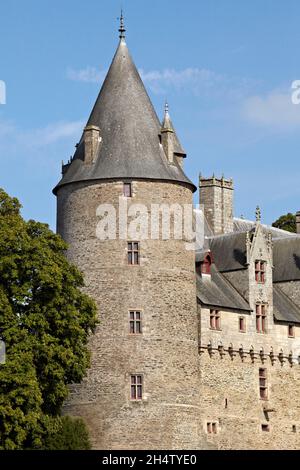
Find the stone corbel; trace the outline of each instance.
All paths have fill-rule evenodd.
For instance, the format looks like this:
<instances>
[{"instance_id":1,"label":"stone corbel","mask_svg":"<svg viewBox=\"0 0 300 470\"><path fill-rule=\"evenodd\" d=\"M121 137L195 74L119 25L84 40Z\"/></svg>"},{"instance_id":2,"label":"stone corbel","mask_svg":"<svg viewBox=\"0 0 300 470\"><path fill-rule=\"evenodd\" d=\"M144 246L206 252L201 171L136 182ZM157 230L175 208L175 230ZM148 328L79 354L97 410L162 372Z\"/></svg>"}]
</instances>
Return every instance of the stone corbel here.
<instances>
[{"instance_id":1,"label":"stone corbel","mask_svg":"<svg viewBox=\"0 0 300 470\"><path fill-rule=\"evenodd\" d=\"M243 363L244 361L244 360L247 356L246 351L245 353L244 349L242 345L241 346L239 349L239 354L242 361Z\"/></svg>"},{"instance_id":2,"label":"stone corbel","mask_svg":"<svg viewBox=\"0 0 300 470\"><path fill-rule=\"evenodd\" d=\"M235 352L232 344L230 344L228 348L228 352L231 358L232 361L236 355L236 353Z\"/></svg>"},{"instance_id":3,"label":"stone corbel","mask_svg":"<svg viewBox=\"0 0 300 470\"><path fill-rule=\"evenodd\" d=\"M271 348L270 354L269 354L272 366L273 366L276 361L277 360L273 350L273 348Z\"/></svg>"}]
</instances>

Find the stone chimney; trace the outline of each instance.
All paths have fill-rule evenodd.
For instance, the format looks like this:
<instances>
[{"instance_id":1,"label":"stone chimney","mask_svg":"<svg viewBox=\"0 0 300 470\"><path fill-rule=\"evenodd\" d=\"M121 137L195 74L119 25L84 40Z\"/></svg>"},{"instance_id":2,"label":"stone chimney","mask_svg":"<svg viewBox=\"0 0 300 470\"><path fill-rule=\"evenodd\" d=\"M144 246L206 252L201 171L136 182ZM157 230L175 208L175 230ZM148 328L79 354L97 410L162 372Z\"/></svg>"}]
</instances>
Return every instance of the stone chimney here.
<instances>
[{"instance_id":1,"label":"stone chimney","mask_svg":"<svg viewBox=\"0 0 300 470\"><path fill-rule=\"evenodd\" d=\"M87 164L92 164L94 161L96 157L98 148L101 141L100 132L100 131L99 127L92 125L90 125L84 128L84 162Z\"/></svg>"},{"instance_id":2,"label":"stone chimney","mask_svg":"<svg viewBox=\"0 0 300 470\"><path fill-rule=\"evenodd\" d=\"M218 179L214 176L210 178L199 177L199 192L200 202L204 207L204 212L206 219L215 235L233 232L233 201L234 191L232 179L228 180L223 177Z\"/></svg>"},{"instance_id":3,"label":"stone chimney","mask_svg":"<svg viewBox=\"0 0 300 470\"><path fill-rule=\"evenodd\" d=\"M300 212L299 210L296 214L296 231L299 235L300 233Z\"/></svg>"}]
</instances>

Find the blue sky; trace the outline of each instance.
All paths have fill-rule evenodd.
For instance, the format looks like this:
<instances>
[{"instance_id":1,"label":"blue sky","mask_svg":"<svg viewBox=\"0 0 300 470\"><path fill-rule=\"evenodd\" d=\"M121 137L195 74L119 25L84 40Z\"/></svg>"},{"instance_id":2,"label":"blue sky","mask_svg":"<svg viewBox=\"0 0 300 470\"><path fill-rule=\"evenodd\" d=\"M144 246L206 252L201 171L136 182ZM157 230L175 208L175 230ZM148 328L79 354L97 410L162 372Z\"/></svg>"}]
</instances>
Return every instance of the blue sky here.
<instances>
[{"instance_id":1,"label":"blue sky","mask_svg":"<svg viewBox=\"0 0 300 470\"><path fill-rule=\"evenodd\" d=\"M169 0L161 1L123 0L127 32L127 43L156 109L161 117L165 98L169 101L171 117L188 155L185 166L187 174L196 184L200 170L206 177L214 174L235 178L235 214L253 218L256 205L261 205L263 222L270 223L283 213L300 210L300 166L299 162L300 124L300 107L291 103L291 83L300 78L299 46L300 42L300 2L296 0ZM104 75L113 57L118 41L119 0L91 0L87 3L77 0L11 0L1 4L0 53L0 80L5 81L7 89L6 105L0 105L0 157L1 161L0 184L9 194L17 196L23 204L23 216L46 222L55 229L55 197L50 192L60 178L61 160L66 161L73 152L97 95Z\"/></svg>"}]
</instances>

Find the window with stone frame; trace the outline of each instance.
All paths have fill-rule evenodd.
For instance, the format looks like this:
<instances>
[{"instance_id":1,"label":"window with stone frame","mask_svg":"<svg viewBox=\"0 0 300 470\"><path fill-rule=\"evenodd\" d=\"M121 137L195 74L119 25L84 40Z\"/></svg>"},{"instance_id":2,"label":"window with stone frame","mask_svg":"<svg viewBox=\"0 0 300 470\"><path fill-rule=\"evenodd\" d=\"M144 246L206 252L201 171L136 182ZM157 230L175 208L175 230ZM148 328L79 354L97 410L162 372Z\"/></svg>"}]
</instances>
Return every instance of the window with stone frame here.
<instances>
[{"instance_id":1,"label":"window with stone frame","mask_svg":"<svg viewBox=\"0 0 300 470\"><path fill-rule=\"evenodd\" d=\"M267 333L267 305L265 304L257 303L256 306L256 329L257 333Z\"/></svg>"},{"instance_id":2,"label":"window with stone frame","mask_svg":"<svg viewBox=\"0 0 300 470\"><path fill-rule=\"evenodd\" d=\"M135 401L142 400L143 396L143 376L141 375L131 375L130 380L131 390L130 394L131 398L131 400Z\"/></svg>"},{"instance_id":3,"label":"window with stone frame","mask_svg":"<svg viewBox=\"0 0 300 470\"><path fill-rule=\"evenodd\" d=\"M142 334L142 318L141 313L140 311L136 311L132 310L130 311L129 312L129 328L130 334Z\"/></svg>"},{"instance_id":4,"label":"window with stone frame","mask_svg":"<svg viewBox=\"0 0 300 470\"><path fill-rule=\"evenodd\" d=\"M295 326L293 324L289 324L288 327L288 337L291 338L295 338Z\"/></svg>"},{"instance_id":5,"label":"window with stone frame","mask_svg":"<svg viewBox=\"0 0 300 470\"><path fill-rule=\"evenodd\" d=\"M259 260L255 261L255 279L257 283L265 283L266 277L266 262L264 261Z\"/></svg>"},{"instance_id":6,"label":"window with stone frame","mask_svg":"<svg viewBox=\"0 0 300 470\"><path fill-rule=\"evenodd\" d=\"M207 422L207 433L210 434L217 434L218 430L217 422Z\"/></svg>"},{"instance_id":7,"label":"window with stone frame","mask_svg":"<svg viewBox=\"0 0 300 470\"><path fill-rule=\"evenodd\" d=\"M216 310L210 310L210 329L217 330L221 330L221 318L220 311Z\"/></svg>"},{"instance_id":8,"label":"window with stone frame","mask_svg":"<svg viewBox=\"0 0 300 470\"><path fill-rule=\"evenodd\" d=\"M246 321L245 317L241 317L243 316L239 317L239 332L245 333L246 331Z\"/></svg>"},{"instance_id":9,"label":"window with stone frame","mask_svg":"<svg viewBox=\"0 0 300 470\"><path fill-rule=\"evenodd\" d=\"M267 376L267 369L263 368L259 368L259 390L260 398L263 400L267 400L268 396Z\"/></svg>"},{"instance_id":10,"label":"window with stone frame","mask_svg":"<svg viewBox=\"0 0 300 470\"><path fill-rule=\"evenodd\" d=\"M128 264L131 265L139 265L140 263L140 243L138 242L128 242Z\"/></svg>"},{"instance_id":11,"label":"window with stone frame","mask_svg":"<svg viewBox=\"0 0 300 470\"><path fill-rule=\"evenodd\" d=\"M126 197L130 197L128 198L132 197L132 184L130 183L124 183L123 186L123 195Z\"/></svg>"}]
</instances>

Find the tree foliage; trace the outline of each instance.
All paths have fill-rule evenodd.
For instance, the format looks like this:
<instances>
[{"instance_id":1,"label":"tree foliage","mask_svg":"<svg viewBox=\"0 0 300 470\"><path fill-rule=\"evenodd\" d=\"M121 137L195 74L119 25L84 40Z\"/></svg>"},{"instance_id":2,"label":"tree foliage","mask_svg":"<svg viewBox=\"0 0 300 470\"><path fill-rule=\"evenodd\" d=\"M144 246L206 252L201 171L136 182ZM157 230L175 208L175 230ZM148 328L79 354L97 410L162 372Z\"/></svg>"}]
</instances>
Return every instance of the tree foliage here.
<instances>
[{"instance_id":1,"label":"tree foliage","mask_svg":"<svg viewBox=\"0 0 300 470\"><path fill-rule=\"evenodd\" d=\"M91 450L91 445L88 433L85 424L81 418L72 418L68 416L63 416L59 421L57 430L50 435L45 439L44 450Z\"/></svg>"},{"instance_id":2,"label":"tree foliage","mask_svg":"<svg viewBox=\"0 0 300 470\"><path fill-rule=\"evenodd\" d=\"M84 283L81 273L68 262L64 254L67 247L64 241L50 230L48 226L31 220L27 222L21 217L19 200L10 197L0 188L0 338L6 343L6 363L0 366L0 449L15 449L40 447L45 437L50 433L56 431L60 423L57 419L60 413L61 407L68 394L67 384L81 381L89 364L89 353L87 347L88 336L94 330L96 323L96 308L94 303L82 290Z\"/></svg>"},{"instance_id":3,"label":"tree foliage","mask_svg":"<svg viewBox=\"0 0 300 470\"><path fill-rule=\"evenodd\" d=\"M296 217L295 215L291 213L286 213L288 214L283 215L276 220L272 225L274 227L291 232L296 232Z\"/></svg>"}]
</instances>

